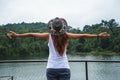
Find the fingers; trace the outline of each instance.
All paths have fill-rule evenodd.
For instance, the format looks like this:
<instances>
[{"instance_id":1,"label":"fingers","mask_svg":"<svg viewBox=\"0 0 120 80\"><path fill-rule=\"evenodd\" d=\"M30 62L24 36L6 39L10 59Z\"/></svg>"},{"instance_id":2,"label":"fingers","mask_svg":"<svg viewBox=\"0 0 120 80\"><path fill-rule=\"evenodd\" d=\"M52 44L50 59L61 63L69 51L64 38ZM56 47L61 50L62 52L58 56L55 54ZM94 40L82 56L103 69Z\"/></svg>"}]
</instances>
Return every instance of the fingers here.
<instances>
[{"instance_id":1,"label":"fingers","mask_svg":"<svg viewBox=\"0 0 120 80\"><path fill-rule=\"evenodd\" d=\"M7 37L10 39L12 39L12 36L11 38L10 33L7 33Z\"/></svg>"},{"instance_id":2,"label":"fingers","mask_svg":"<svg viewBox=\"0 0 120 80\"><path fill-rule=\"evenodd\" d=\"M102 32L102 34L107 34L107 32Z\"/></svg>"},{"instance_id":3,"label":"fingers","mask_svg":"<svg viewBox=\"0 0 120 80\"><path fill-rule=\"evenodd\" d=\"M11 33L16 33L13 31L8 31Z\"/></svg>"},{"instance_id":4,"label":"fingers","mask_svg":"<svg viewBox=\"0 0 120 80\"><path fill-rule=\"evenodd\" d=\"M108 38L110 35L111 34L108 34Z\"/></svg>"},{"instance_id":5,"label":"fingers","mask_svg":"<svg viewBox=\"0 0 120 80\"><path fill-rule=\"evenodd\" d=\"M17 34L13 31L9 31L9 33L7 33L7 37L10 39L14 38L12 36L15 34Z\"/></svg>"},{"instance_id":6,"label":"fingers","mask_svg":"<svg viewBox=\"0 0 120 80\"><path fill-rule=\"evenodd\" d=\"M103 32L98 35L102 38L106 38L110 36L111 35L106 32Z\"/></svg>"},{"instance_id":7,"label":"fingers","mask_svg":"<svg viewBox=\"0 0 120 80\"><path fill-rule=\"evenodd\" d=\"M104 34L105 37L109 37L111 35L109 34L107 32L105 33Z\"/></svg>"},{"instance_id":8,"label":"fingers","mask_svg":"<svg viewBox=\"0 0 120 80\"><path fill-rule=\"evenodd\" d=\"M108 35L108 33L107 32L103 32L100 34L104 34Z\"/></svg>"}]
</instances>

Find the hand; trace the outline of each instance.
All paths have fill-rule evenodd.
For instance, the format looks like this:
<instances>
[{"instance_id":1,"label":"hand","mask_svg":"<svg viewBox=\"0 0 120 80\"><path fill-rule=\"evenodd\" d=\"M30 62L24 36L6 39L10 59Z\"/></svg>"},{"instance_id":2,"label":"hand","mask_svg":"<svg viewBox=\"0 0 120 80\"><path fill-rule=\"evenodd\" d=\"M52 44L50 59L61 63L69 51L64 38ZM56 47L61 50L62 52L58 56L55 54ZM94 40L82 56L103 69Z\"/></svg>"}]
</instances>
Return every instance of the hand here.
<instances>
[{"instance_id":1,"label":"hand","mask_svg":"<svg viewBox=\"0 0 120 80\"><path fill-rule=\"evenodd\" d=\"M106 32L103 32L97 35L101 38L105 38L110 36L111 35Z\"/></svg>"},{"instance_id":2,"label":"hand","mask_svg":"<svg viewBox=\"0 0 120 80\"><path fill-rule=\"evenodd\" d=\"M11 31L8 33L7 32L7 36L11 39L16 37L17 35L15 32Z\"/></svg>"}]
</instances>

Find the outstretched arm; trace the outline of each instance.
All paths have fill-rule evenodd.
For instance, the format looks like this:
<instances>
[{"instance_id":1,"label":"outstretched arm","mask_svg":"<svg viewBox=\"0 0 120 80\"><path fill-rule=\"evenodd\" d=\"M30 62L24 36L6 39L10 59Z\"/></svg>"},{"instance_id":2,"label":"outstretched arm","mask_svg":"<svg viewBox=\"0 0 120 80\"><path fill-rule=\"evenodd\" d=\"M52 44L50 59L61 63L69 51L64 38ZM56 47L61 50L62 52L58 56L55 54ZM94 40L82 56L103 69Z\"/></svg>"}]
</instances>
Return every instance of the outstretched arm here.
<instances>
[{"instance_id":1,"label":"outstretched arm","mask_svg":"<svg viewBox=\"0 0 120 80\"><path fill-rule=\"evenodd\" d=\"M80 37L85 38L97 38L97 37L101 38L105 38L110 36L111 35L106 32L103 32L99 34L79 34L67 33L68 37L69 38L71 39L82 38Z\"/></svg>"},{"instance_id":2,"label":"outstretched arm","mask_svg":"<svg viewBox=\"0 0 120 80\"><path fill-rule=\"evenodd\" d=\"M18 34L12 31L10 31L7 35L10 39L18 37L24 38L25 37L32 37L41 38L48 39L49 35L49 33L28 33Z\"/></svg>"}]
</instances>

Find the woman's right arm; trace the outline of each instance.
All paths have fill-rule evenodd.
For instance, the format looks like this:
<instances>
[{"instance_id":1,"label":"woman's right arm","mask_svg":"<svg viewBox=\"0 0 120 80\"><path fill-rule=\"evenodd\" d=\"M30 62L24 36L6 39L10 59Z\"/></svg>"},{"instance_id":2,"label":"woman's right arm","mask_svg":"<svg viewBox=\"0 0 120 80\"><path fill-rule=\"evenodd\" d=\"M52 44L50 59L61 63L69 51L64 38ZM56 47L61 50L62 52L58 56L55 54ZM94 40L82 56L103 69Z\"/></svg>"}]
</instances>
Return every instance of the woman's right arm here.
<instances>
[{"instance_id":1,"label":"woman's right arm","mask_svg":"<svg viewBox=\"0 0 120 80\"><path fill-rule=\"evenodd\" d=\"M30 37L41 38L48 39L49 37L49 33L28 33L18 34L12 31L10 31L7 35L10 39L18 37L25 38L26 37Z\"/></svg>"}]
</instances>

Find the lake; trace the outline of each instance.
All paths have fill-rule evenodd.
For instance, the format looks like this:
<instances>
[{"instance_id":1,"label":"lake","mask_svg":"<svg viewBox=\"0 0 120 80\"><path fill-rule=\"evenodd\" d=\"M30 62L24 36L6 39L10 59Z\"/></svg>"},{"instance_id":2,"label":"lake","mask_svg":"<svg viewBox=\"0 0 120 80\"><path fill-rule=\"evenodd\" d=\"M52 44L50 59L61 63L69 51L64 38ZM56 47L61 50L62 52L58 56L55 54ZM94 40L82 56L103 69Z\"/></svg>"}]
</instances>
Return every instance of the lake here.
<instances>
[{"instance_id":1,"label":"lake","mask_svg":"<svg viewBox=\"0 0 120 80\"><path fill-rule=\"evenodd\" d=\"M32 62L28 63L0 63L0 76L13 76L14 78L14 80L46 80L46 62ZM89 62L88 65L88 76L89 76L88 80L120 80L120 63L112 63L108 62L110 63L98 62L100 63L96 62ZM71 80L83 80L87 79L85 77L85 63L83 62L69 62L71 69ZM73 60L120 60L120 56L70 56L69 54L68 59ZM8 80L8 78L0 78L0 80Z\"/></svg>"}]
</instances>

